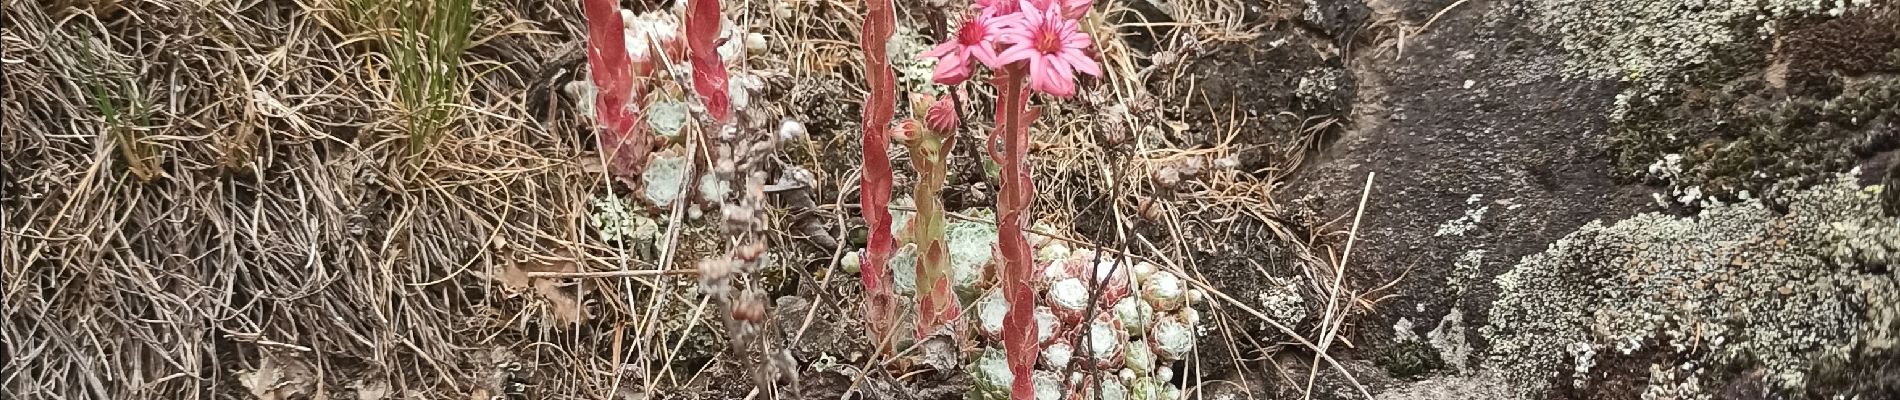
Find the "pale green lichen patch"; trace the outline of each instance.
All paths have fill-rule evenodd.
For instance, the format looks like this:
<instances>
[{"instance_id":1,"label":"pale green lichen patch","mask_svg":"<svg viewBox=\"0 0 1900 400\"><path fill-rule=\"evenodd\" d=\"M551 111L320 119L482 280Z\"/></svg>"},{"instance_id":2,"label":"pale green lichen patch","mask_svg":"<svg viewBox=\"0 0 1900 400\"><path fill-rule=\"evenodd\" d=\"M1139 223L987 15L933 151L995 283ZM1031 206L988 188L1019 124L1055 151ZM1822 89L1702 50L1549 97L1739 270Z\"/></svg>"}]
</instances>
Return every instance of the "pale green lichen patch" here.
<instances>
[{"instance_id":1,"label":"pale green lichen patch","mask_svg":"<svg viewBox=\"0 0 1900 400\"><path fill-rule=\"evenodd\" d=\"M1462 297L1466 294L1474 280L1478 277L1487 250L1481 249L1473 249L1467 251L1454 261L1452 273L1448 278L1447 286L1452 297Z\"/></svg>"},{"instance_id":2,"label":"pale green lichen patch","mask_svg":"<svg viewBox=\"0 0 1900 400\"><path fill-rule=\"evenodd\" d=\"M932 48L930 43L936 42L908 26L901 26L890 41L887 50L894 70L900 84L910 92L940 95L944 89L932 82L937 59L921 56Z\"/></svg>"},{"instance_id":3,"label":"pale green lichen patch","mask_svg":"<svg viewBox=\"0 0 1900 400\"><path fill-rule=\"evenodd\" d=\"M615 242L626 241L631 244L641 244L652 243L659 233L658 223L653 219L646 216L637 209L630 206L624 199L610 193L605 196L592 196L590 202L592 206L591 222L596 229L601 240L607 242Z\"/></svg>"},{"instance_id":4,"label":"pale green lichen patch","mask_svg":"<svg viewBox=\"0 0 1900 400\"><path fill-rule=\"evenodd\" d=\"M1687 363L1666 365L1671 391L1711 387L1721 379L1718 371L1760 367L1775 388L1801 389L1817 363L1844 362L1878 348L1870 346L1894 335L1896 277L1889 270L1868 265L1894 265L1900 245L1900 219L1879 212L1878 186L1862 188L1844 175L1831 182L1789 195L1785 215L1770 210L1757 201L1712 205L1690 219L1651 212L1608 226L1594 221L1497 278L1499 297L1482 332L1492 345L1487 363L1510 381L1525 383L1527 393L1543 392L1564 371L1586 370L1605 353L1632 354L1645 347L1659 346L1684 358Z\"/></svg>"},{"instance_id":5,"label":"pale green lichen patch","mask_svg":"<svg viewBox=\"0 0 1900 400\"><path fill-rule=\"evenodd\" d=\"M1848 9L1867 6L1871 0L1711 0L1690 2L1657 0L1534 0L1524 3L1531 12L1531 20L1539 30L1555 36L1569 57L1568 71L1575 76L1593 79L1662 82L1684 70L1710 61L1721 47L1768 34L1774 30L1774 21L1784 18L1824 14L1839 15Z\"/></svg>"}]
</instances>

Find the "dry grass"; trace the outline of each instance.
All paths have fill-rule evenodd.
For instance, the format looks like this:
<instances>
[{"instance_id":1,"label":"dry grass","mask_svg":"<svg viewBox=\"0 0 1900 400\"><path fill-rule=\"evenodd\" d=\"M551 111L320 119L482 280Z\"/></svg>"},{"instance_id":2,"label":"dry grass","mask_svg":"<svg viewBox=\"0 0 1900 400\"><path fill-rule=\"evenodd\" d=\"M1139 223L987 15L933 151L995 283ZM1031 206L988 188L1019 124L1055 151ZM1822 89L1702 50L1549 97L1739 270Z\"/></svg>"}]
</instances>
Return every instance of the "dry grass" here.
<instances>
[{"instance_id":1,"label":"dry grass","mask_svg":"<svg viewBox=\"0 0 1900 400\"><path fill-rule=\"evenodd\" d=\"M530 382L538 394L603 393L616 368L605 357L609 334L577 334L612 322L556 313L628 315L616 294L621 280L594 280L578 286L509 280L511 271L619 269L624 256L591 238L583 224L587 196L606 187L577 157L586 152L571 118L540 124L520 99L557 42L573 41L578 12L568 2L494 2L477 11L468 54L452 59L467 92L436 100L459 109L439 122L444 133L412 155L393 58L341 18L335 1L109 2L54 4L6 1L4 142L7 195L4 208L5 342L13 359L0 372L0 388L23 398L194 398L407 392L443 399L520 390L509 382Z\"/></svg>"},{"instance_id":2,"label":"dry grass","mask_svg":"<svg viewBox=\"0 0 1900 400\"><path fill-rule=\"evenodd\" d=\"M478 398L524 391L540 397L597 398L707 380L669 367L683 345L682 327L706 326L673 271L707 250L680 248L677 265L650 265L623 246L599 241L588 226L590 197L612 190L592 157L586 119L560 106L559 86L575 76L581 19L577 1L483 0L472 10L466 50L401 55L386 50L454 31L414 32L347 10L364 0L150 1L4 3L4 95L0 261L5 296L0 341L13 359L0 370L0 389L24 398L221 398L416 394L424 398ZM1294 244L1312 283L1328 282L1334 270L1299 244L1315 239L1280 223L1272 194L1279 182L1233 171L1211 171L1190 190L1161 197L1148 177L1185 159L1215 160L1242 150L1226 146L1187 150L1159 138L1161 103L1147 85L1173 77L1143 68L1146 57L1118 40L1102 40L1101 55L1110 74L1087 106L1122 104L1139 109L1113 126L1047 115L1036 131L1040 212L1055 227L1076 227L1087 209L1108 209L1117 232L1157 228L1175 233L1161 244L1118 233L1150 258L1193 269L1192 250L1227 240L1241 222L1263 223L1277 239ZM729 1L735 21L767 36L774 56L747 60L790 114L804 118L815 133L786 156L818 173L814 197L843 205L855 190L856 176L823 161L856 156L856 104L863 96L856 42L859 3L849 0ZM1244 24L1243 2L1178 1L1191 43L1245 39L1259 27ZM1093 139L1120 129L1132 144L1113 151ZM1091 29L1100 38L1154 25L1108 26L1105 18ZM1160 200L1163 218L1143 223L1143 197ZM825 220L846 224L847 207L821 207ZM766 18L778 3L790 4L791 18ZM794 257L823 262L838 250ZM813 303L853 308L849 298Z\"/></svg>"}]
</instances>

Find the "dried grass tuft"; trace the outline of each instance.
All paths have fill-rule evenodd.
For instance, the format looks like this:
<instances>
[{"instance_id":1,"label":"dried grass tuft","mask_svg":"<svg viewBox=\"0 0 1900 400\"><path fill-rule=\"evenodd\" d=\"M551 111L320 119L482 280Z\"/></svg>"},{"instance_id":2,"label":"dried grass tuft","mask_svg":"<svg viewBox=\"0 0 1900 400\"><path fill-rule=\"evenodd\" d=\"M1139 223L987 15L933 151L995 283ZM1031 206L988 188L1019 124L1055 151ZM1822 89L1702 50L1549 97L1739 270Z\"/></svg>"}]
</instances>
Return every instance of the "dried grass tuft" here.
<instances>
[{"instance_id":1,"label":"dried grass tuft","mask_svg":"<svg viewBox=\"0 0 1900 400\"><path fill-rule=\"evenodd\" d=\"M544 124L522 97L579 31L574 4L531 0L486 2L471 13L467 50L416 57L451 67L458 78L420 92L431 107L454 107L438 120L442 134L411 152L404 99L402 60L372 38L400 34L365 31L342 16L336 0L194 1L155 0L134 2L4 2L4 116L0 265L5 284L0 342L11 359L0 370L0 390L22 398L280 398L306 396L477 398L524 391L542 397L605 393L622 368L611 359L616 320L630 315L622 292L655 293L635 278L554 281L518 273L651 268L594 239L586 224L588 195L611 190L582 155L590 152L571 112L557 110ZM425 80L448 74L437 65L419 70Z\"/></svg>"}]
</instances>

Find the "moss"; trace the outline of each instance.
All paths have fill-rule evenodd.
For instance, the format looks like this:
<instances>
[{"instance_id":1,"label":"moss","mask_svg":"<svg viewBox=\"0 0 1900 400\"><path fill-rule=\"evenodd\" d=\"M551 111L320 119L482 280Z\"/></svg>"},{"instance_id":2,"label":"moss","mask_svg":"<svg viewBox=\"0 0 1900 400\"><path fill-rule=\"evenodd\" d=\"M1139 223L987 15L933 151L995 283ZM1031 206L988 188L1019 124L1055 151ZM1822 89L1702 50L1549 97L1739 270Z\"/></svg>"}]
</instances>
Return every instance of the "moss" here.
<instances>
[{"instance_id":1,"label":"moss","mask_svg":"<svg viewBox=\"0 0 1900 400\"><path fill-rule=\"evenodd\" d=\"M1596 221L1523 261L1496 280L1500 293L1483 334L1493 346L1487 362L1508 380L1526 383L1526 394L1545 391L1562 370L1585 370L1606 353L1631 354L1660 342L1686 361L1664 367L1700 371L1675 387L1710 387L1728 372L1752 366L1767 371L1765 379L1784 391L1803 387L1813 366L1830 362L1852 363L1872 349L1868 344L1894 335L1892 298L1897 286L1890 267L1900 260L1900 220L1877 212L1880 187L1858 187L1850 177L1839 176L1833 182L1790 194L1787 214L1777 214L1757 201L1712 205L1691 219L1651 212L1608 226Z\"/></svg>"},{"instance_id":2,"label":"moss","mask_svg":"<svg viewBox=\"0 0 1900 400\"><path fill-rule=\"evenodd\" d=\"M1443 376L1400 385L1377 394L1376 398L1380 400L1458 400L1481 399L1508 399L1514 383L1504 381L1493 375L1479 375L1475 376Z\"/></svg>"},{"instance_id":3,"label":"moss","mask_svg":"<svg viewBox=\"0 0 1900 400\"><path fill-rule=\"evenodd\" d=\"M1761 79L1746 78L1710 91L1691 90L1668 95L1652 106L1640 107L1613 129L1612 138L1619 173L1626 178L1647 180L1680 188L1690 188L1707 195L1731 201L1753 195L1769 195L1812 185L1828 175L1852 169L1865 155L1893 148L1897 133L1888 126L1900 119L1900 108L1891 106L1900 102L1900 77L1872 77L1849 86L1837 96L1826 99L1782 96ZM1673 155L1680 156L1680 172L1661 177L1648 167Z\"/></svg>"},{"instance_id":4,"label":"moss","mask_svg":"<svg viewBox=\"0 0 1900 400\"><path fill-rule=\"evenodd\" d=\"M1438 352L1425 342L1413 340L1400 342L1381 348L1375 358L1375 364L1386 370L1392 377L1402 379L1411 379L1444 369L1445 365Z\"/></svg>"},{"instance_id":5,"label":"moss","mask_svg":"<svg viewBox=\"0 0 1900 400\"><path fill-rule=\"evenodd\" d=\"M1826 98L1840 92L1844 76L1853 76L1900 71L1900 59L1893 56L1900 53L1900 7L1890 7L1866 10L1834 18L1804 21L1790 28L1782 41L1780 59L1786 66L1786 79L1791 91L1798 93L1814 93Z\"/></svg>"},{"instance_id":6,"label":"moss","mask_svg":"<svg viewBox=\"0 0 1900 400\"><path fill-rule=\"evenodd\" d=\"M1900 118L1892 104L1900 100L1900 81L1885 73L1900 71L1900 60L1887 55L1899 51L1900 7L1863 2L1773 1L1713 1L1692 9L1675 2L1648 0L1577 2L1548 0L1532 2L1535 22L1556 35L1571 57L1572 76L1628 81L1612 115L1611 147L1620 178L1670 186L1674 202L1691 205L1710 197L1732 201L1759 194L1768 196L1813 185L1831 174L1849 170L1864 156L1894 148L1896 131L1889 126ZM1653 169L1669 157L1679 157L1680 173L1656 174Z\"/></svg>"}]
</instances>

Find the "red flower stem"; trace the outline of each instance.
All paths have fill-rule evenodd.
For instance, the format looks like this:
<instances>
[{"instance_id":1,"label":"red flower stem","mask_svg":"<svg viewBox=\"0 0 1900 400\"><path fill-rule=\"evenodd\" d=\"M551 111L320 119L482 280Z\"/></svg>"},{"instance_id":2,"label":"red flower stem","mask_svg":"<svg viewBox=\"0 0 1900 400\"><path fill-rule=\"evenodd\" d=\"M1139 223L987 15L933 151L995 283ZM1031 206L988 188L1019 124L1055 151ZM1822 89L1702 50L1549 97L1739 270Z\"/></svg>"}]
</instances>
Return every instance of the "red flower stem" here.
<instances>
[{"instance_id":1,"label":"red flower stem","mask_svg":"<svg viewBox=\"0 0 1900 400\"><path fill-rule=\"evenodd\" d=\"M895 12L892 0L869 0L860 45L865 53L868 97L863 107L862 138L864 168L861 179L861 209L868 229L866 250L861 260L861 274L867 302L866 317L874 348L886 349L895 322L894 291L887 265L895 246L888 203L892 194L892 168L888 155L889 125L895 114L896 78L887 56L887 43L895 30Z\"/></svg>"},{"instance_id":2,"label":"red flower stem","mask_svg":"<svg viewBox=\"0 0 1900 400\"><path fill-rule=\"evenodd\" d=\"M645 158L651 145L640 110L645 89L636 81L636 74L644 74L650 64L633 61L628 53L623 22L615 0L586 0L583 5L587 26L587 59L592 80L597 90L594 107L599 127L597 139L604 161L615 178L629 182L636 182L645 165Z\"/></svg>"},{"instance_id":3,"label":"red flower stem","mask_svg":"<svg viewBox=\"0 0 1900 400\"><path fill-rule=\"evenodd\" d=\"M1001 285L1003 294L1009 305L1004 319L1003 338L1007 363L1013 375L1011 398L1017 400L1029 400L1034 398L1031 370L1039 352L1034 313L1034 293L1030 283L1033 278L1031 253L1024 232L1026 217L1033 199L1033 187L1026 167L1028 142L1027 127L1032 114L1027 108L1027 93L1024 86L1025 70L1023 63L1017 62L997 72L994 83L998 90L997 115L997 129L992 135L1002 135L1003 148L999 159L1001 192L998 198L999 217L998 221L999 243L1004 263Z\"/></svg>"},{"instance_id":4,"label":"red flower stem","mask_svg":"<svg viewBox=\"0 0 1900 400\"><path fill-rule=\"evenodd\" d=\"M685 20L685 29L690 61L693 72L693 88L714 123L711 128L722 128L731 114L731 103L728 98L727 87L728 75L723 61L717 51L722 21L720 0L689 0L687 6L687 14ZM716 136L718 130L709 131L708 136Z\"/></svg>"}]
</instances>

